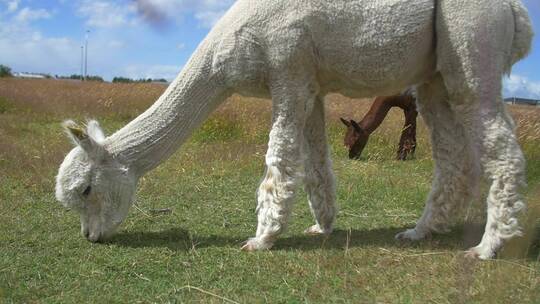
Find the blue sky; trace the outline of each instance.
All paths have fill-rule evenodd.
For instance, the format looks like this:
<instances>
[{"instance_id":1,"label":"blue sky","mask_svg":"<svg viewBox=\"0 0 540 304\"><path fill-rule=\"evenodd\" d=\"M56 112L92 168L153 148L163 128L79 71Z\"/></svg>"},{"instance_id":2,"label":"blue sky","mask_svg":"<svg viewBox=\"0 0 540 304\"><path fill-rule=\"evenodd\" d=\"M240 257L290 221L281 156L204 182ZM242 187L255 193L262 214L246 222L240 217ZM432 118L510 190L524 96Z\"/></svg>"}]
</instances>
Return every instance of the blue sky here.
<instances>
[{"instance_id":1,"label":"blue sky","mask_svg":"<svg viewBox=\"0 0 540 304\"><path fill-rule=\"evenodd\" d=\"M100 75L109 80L116 76L124 76L134 78L162 78L173 79L212 26L235 0L139 0L139 5L151 4L160 20L146 18L139 13L137 2L130 0L0 0L0 64L8 65L16 72L37 72L66 75L80 73L80 52L86 30L90 30L89 37L88 73L94 75ZM533 50L528 58L515 65L511 76L504 81L504 95L534 98L540 99L540 41L537 35L534 40ZM529 11L536 33L540 33L540 0L523 0Z\"/></svg>"}]
</instances>

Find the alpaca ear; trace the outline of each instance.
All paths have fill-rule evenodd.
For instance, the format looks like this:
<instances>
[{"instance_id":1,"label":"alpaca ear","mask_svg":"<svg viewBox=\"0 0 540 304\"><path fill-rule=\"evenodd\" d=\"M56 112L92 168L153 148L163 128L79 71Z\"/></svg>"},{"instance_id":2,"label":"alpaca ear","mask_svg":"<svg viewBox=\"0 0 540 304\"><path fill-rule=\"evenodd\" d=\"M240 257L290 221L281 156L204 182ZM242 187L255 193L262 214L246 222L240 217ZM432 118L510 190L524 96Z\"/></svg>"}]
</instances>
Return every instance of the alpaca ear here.
<instances>
[{"instance_id":1,"label":"alpaca ear","mask_svg":"<svg viewBox=\"0 0 540 304\"><path fill-rule=\"evenodd\" d=\"M105 139L105 135L99 124L96 120L89 120L87 123L87 128L86 128L88 136L98 143L101 144L103 143Z\"/></svg>"},{"instance_id":2,"label":"alpaca ear","mask_svg":"<svg viewBox=\"0 0 540 304\"><path fill-rule=\"evenodd\" d=\"M349 127L350 125L350 123L346 120L345 119L340 117L340 119L345 126Z\"/></svg>"},{"instance_id":3,"label":"alpaca ear","mask_svg":"<svg viewBox=\"0 0 540 304\"><path fill-rule=\"evenodd\" d=\"M71 120L67 120L62 124L68 136L76 146L80 146L88 155L91 159L96 160L100 160L104 154L105 151L103 147L103 143L105 136L99 125L97 121L94 120L88 121L86 129Z\"/></svg>"},{"instance_id":4,"label":"alpaca ear","mask_svg":"<svg viewBox=\"0 0 540 304\"><path fill-rule=\"evenodd\" d=\"M350 122L351 126L352 125L356 132L360 133L364 133L364 131L359 125L357 122L351 119Z\"/></svg>"}]
</instances>

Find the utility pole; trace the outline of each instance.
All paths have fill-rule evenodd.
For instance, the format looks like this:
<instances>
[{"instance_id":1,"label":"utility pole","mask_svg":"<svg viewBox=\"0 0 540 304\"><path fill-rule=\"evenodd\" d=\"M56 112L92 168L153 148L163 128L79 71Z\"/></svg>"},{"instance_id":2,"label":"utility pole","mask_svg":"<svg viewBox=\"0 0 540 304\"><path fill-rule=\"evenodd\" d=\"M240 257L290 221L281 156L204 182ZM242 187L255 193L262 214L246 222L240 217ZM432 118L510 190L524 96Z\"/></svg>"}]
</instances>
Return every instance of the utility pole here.
<instances>
[{"instance_id":1,"label":"utility pole","mask_svg":"<svg viewBox=\"0 0 540 304\"><path fill-rule=\"evenodd\" d=\"M88 72L87 66L88 60L88 46L89 30L86 30L85 41L85 50L84 67L84 80L87 80Z\"/></svg>"},{"instance_id":2,"label":"utility pole","mask_svg":"<svg viewBox=\"0 0 540 304\"><path fill-rule=\"evenodd\" d=\"M81 45L81 53L80 70L80 80L83 81L84 65L84 46Z\"/></svg>"}]
</instances>

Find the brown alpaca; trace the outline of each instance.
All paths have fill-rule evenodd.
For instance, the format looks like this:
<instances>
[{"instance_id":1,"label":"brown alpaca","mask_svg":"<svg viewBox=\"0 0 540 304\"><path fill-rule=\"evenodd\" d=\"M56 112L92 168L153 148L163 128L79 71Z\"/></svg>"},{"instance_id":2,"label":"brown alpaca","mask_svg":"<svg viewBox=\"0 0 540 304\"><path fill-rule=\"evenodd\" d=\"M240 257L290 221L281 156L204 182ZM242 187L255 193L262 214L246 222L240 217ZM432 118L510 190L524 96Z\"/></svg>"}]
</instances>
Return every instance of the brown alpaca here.
<instances>
[{"instance_id":1,"label":"brown alpaca","mask_svg":"<svg viewBox=\"0 0 540 304\"><path fill-rule=\"evenodd\" d=\"M351 119L350 121L340 118L343 123L347 126L347 131L344 140L344 144L349 150L349 158L354 159L359 158L368 140L370 134L376 130L382 122L392 107L398 107L404 110L405 121L398 147L397 156L397 160L406 160L408 155L412 156L414 154L416 145L416 122L417 112L415 102L415 97L408 92L401 95L378 97L374 100L373 104L370 109L364 117L359 123Z\"/></svg>"}]
</instances>

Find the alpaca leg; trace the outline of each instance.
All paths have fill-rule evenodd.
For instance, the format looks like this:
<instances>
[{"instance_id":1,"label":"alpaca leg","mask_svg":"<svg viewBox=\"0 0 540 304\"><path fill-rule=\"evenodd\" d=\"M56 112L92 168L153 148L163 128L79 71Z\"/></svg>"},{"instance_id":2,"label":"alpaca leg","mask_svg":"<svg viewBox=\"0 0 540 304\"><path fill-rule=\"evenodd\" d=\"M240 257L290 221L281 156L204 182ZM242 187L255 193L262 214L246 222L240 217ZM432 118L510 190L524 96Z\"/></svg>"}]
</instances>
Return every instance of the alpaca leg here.
<instances>
[{"instance_id":1,"label":"alpaca leg","mask_svg":"<svg viewBox=\"0 0 540 304\"><path fill-rule=\"evenodd\" d=\"M424 211L414 229L410 229L396 235L397 239L419 240L434 232L447 232L450 219L453 211L466 204L472 199L472 195L475 191L478 171L474 165L472 149L466 138L464 129L457 120L448 103L448 95L440 75L438 75L429 83L418 88L418 103L419 111L431 133L432 151L435 163L434 174L431 191L428 196Z\"/></svg>"},{"instance_id":2,"label":"alpaca leg","mask_svg":"<svg viewBox=\"0 0 540 304\"><path fill-rule=\"evenodd\" d=\"M490 185L487 201L487 221L484 234L479 245L470 249L469 255L484 259L492 258L506 240L521 234L518 218L519 214L524 209L525 204L519 191L525 184L525 160L515 135L513 122L504 109L499 87L491 93L481 91L479 101L471 100L467 103L462 103L454 105L469 136L474 143L479 154L483 172Z\"/></svg>"},{"instance_id":3,"label":"alpaca leg","mask_svg":"<svg viewBox=\"0 0 540 304\"><path fill-rule=\"evenodd\" d=\"M415 151L416 145L416 127L417 111L413 102L409 108L403 109L405 120L404 127L403 127L399 143L397 155L397 160L406 160L408 156L413 156Z\"/></svg>"},{"instance_id":4,"label":"alpaca leg","mask_svg":"<svg viewBox=\"0 0 540 304\"><path fill-rule=\"evenodd\" d=\"M258 205L257 209L258 221L256 236L248 240L243 247L244 250L251 251L271 248L274 242L281 233L285 231L297 189L302 179L302 150L304 137L303 133L307 114L310 113L317 93L313 82L305 81L306 77L299 82L295 79L280 80L279 84L275 84L271 90L273 102L273 124L271 129L266 158L266 172L263 180L258 189Z\"/></svg>"},{"instance_id":5,"label":"alpaca leg","mask_svg":"<svg viewBox=\"0 0 540 304\"><path fill-rule=\"evenodd\" d=\"M476 150L480 156L480 162L485 176L490 184L487 200L487 221L484 234L479 245L469 250L469 255L483 259L491 259L506 240L521 234L518 217L525 205L519 191L525 184L525 160L515 135L513 122L505 111L500 92L500 79L494 82L499 86L492 90L479 91L479 98L469 97L456 99L453 108L457 112L471 142L475 143ZM463 104L461 100L467 100Z\"/></svg>"},{"instance_id":6,"label":"alpaca leg","mask_svg":"<svg viewBox=\"0 0 540 304\"><path fill-rule=\"evenodd\" d=\"M308 195L309 204L316 223L304 231L308 234L328 234L332 232L334 222L336 213L335 197L335 180L332 168L332 163L329 154L325 128L324 103L321 98L317 98L314 105L311 115L308 117L304 131L304 139L306 156L305 163L305 175L304 179L306 191Z\"/></svg>"},{"instance_id":7,"label":"alpaca leg","mask_svg":"<svg viewBox=\"0 0 540 304\"><path fill-rule=\"evenodd\" d=\"M515 31L512 12L500 6L493 6L489 0L480 0L469 3L485 8L481 10L456 10L451 8L455 1L439 1L437 12L442 15L437 17L437 64L440 70L450 97L450 104L456 117L464 128L467 137L478 157L482 170L490 185L487 201L487 221L485 231L480 244L469 251L469 255L484 259L492 258L505 240L521 234L517 216L525 206L519 191L525 183L525 160L515 135L513 122L506 112L501 94L503 73L508 70L514 42ZM487 19L483 16L493 16Z\"/></svg>"}]
</instances>

